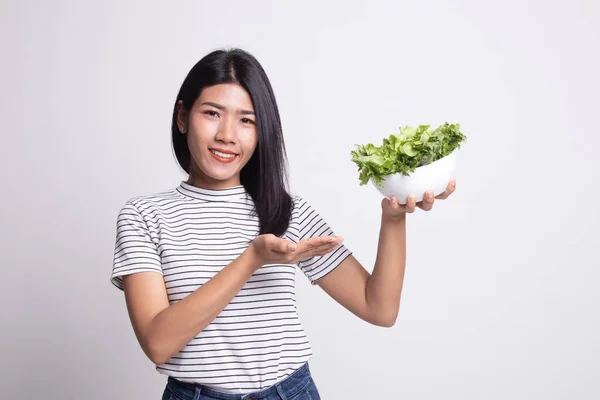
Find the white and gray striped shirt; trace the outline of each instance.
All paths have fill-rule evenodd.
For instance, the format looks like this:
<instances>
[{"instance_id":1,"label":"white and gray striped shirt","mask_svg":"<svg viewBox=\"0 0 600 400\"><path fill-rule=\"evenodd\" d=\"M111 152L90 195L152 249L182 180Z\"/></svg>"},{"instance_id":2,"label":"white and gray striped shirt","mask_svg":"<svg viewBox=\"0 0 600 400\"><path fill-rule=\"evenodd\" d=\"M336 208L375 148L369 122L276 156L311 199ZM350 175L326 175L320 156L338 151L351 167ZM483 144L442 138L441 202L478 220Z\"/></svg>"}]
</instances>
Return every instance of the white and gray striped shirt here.
<instances>
[{"instance_id":1,"label":"white and gray striped shirt","mask_svg":"<svg viewBox=\"0 0 600 400\"><path fill-rule=\"evenodd\" d=\"M295 271L298 266L312 284L338 266L351 253L342 243L332 253L303 260L296 265L266 265L257 270L241 290L217 317L199 334L167 362L155 367L159 372L187 382L198 383L222 392L246 393L263 389L284 379L305 363L312 354L311 346L299 319L295 303ZM198 188L183 182L172 191L152 195L136 197L127 201L118 215L116 244L111 282L122 290L122 275L146 271L154 271L163 275L170 304L177 302L201 286L240 255L257 235L259 230L258 218L252 213L254 204L242 185L221 190ZM293 196L294 208L290 225L284 237L296 243L304 238L334 234L329 226L308 203L299 196Z\"/></svg>"}]
</instances>

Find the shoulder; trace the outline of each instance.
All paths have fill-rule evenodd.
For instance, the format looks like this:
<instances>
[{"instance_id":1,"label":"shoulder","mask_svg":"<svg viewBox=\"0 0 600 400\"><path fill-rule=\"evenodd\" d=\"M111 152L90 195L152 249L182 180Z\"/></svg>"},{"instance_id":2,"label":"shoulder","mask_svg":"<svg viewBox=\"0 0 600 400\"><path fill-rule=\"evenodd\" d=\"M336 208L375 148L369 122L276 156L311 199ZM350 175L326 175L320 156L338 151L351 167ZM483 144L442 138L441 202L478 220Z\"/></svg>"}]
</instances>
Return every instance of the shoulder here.
<instances>
[{"instance_id":1,"label":"shoulder","mask_svg":"<svg viewBox=\"0 0 600 400\"><path fill-rule=\"evenodd\" d=\"M121 206L119 214L126 213L135 213L142 215L163 209L177 201L182 201L181 197L175 189L170 190L134 196L127 198Z\"/></svg>"},{"instance_id":2,"label":"shoulder","mask_svg":"<svg viewBox=\"0 0 600 400\"><path fill-rule=\"evenodd\" d=\"M304 198L298 194L294 193L290 193L290 196L294 205L295 206L296 206L305 202Z\"/></svg>"},{"instance_id":3,"label":"shoulder","mask_svg":"<svg viewBox=\"0 0 600 400\"><path fill-rule=\"evenodd\" d=\"M300 194L294 193L290 193L290 196L292 200L293 206L293 212L295 213L300 212L306 209L306 208L310 208L310 204L305 197L301 196Z\"/></svg>"},{"instance_id":4,"label":"shoulder","mask_svg":"<svg viewBox=\"0 0 600 400\"><path fill-rule=\"evenodd\" d=\"M300 194L295 193L290 195L293 201L292 218L294 222L304 223L307 219L309 220L313 219L316 217L320 217L311 200L307 197Z\"/></svg>"}]
</instances>

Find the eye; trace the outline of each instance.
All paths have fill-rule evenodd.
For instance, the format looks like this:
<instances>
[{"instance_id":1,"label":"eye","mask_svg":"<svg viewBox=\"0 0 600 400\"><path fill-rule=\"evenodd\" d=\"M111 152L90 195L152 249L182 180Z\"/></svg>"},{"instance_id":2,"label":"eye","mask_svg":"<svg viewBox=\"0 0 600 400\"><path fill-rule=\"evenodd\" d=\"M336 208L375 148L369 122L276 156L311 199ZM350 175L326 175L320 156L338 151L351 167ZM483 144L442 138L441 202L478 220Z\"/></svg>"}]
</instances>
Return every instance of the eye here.
<instances>
[{"instance_id":1,"label":"eye","mask_svg":"<svg viewBox=\"0 0 600 400\"><path fill-rule=\"evenodd\" d=\"M252 120L248 118L244 118L240 121L242 121L242 123L247 124L254 124L256 123Z\"/></svg>"},{"instance_id":2,"label":"eye","mask_svg":"<svg viewBox=\"0 0 600 400\"><path fill-rule=\"evenodd\" d=\"M211 110L207 110L203 112L206 115L208 115L212 117L219 117L219 114L215 111Z\"/></svg>"}]
</instances>

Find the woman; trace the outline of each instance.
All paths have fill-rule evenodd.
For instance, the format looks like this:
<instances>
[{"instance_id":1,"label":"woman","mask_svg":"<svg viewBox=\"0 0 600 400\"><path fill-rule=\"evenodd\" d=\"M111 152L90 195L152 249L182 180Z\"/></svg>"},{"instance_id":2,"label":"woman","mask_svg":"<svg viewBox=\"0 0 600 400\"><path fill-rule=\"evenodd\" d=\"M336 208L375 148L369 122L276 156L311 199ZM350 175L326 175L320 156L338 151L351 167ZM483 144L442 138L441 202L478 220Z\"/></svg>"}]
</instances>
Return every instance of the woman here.
<instances>
[{"instance_id":1,"label":"woman","mask_svg":"<svg viewBox=\"0 0 600 400\"><path fill-rule=\"evenodd\" d=\"M182 85L174 106L172 124L172 141L177 160L190 177L171 191L129 199L119 213L112 282L125 293L127 309L138 341L159 372L169 376L162 399L320 399L308 366L312 350L296 313L294 284L295 268L300 268L313 285L318 285L336 301L363 320L379 326L393 326L398 313L405 267L405 217L418 207L429 211L435 200L431 192L417 205L412 196L406 205L399 205L396 199L383 199L379 246L373 273L369 274L320 216L302 197L290 195L287 190L286 157L280 117L271 85L262 67L253 56L239 49L211 52L192 68ZM456 187L452 181L441 198L447 197Z\"/></svg>"}]
</instances>

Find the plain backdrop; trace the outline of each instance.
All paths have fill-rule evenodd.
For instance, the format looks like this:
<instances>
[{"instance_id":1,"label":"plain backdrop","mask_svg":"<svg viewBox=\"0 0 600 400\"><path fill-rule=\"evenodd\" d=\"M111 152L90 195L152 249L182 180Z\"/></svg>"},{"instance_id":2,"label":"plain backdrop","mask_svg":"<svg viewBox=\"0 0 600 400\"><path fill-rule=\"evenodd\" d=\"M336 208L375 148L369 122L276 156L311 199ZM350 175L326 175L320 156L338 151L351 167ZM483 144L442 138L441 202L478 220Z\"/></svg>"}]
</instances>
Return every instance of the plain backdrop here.
<instances>
[{"instance_id":1,"label":"plain backdrop","mask_svg":"<svg viewBox=\"0 0 600 400\"><path fill-rule=\"evenodd\" d=\"M310 367L324 399L600 399L600 319L598 206L599 184L600 3L596 0L562 1L259 1L36 1L2 1L0 31L2 61L0 65L1 178L0 243L2 253L0 355L2 399L159 399L166 381L143 354L132 332L122 293L110 284L117 212L129 197L171 189L185 178L175 162L170 143L170 118L177 91L190 68L208 52L221 47L242 47L255 55L267 71L279 102L289 158L292 191L308 198L370 272L375 259L382 199L373 186L361 186L349 153L357 143L378 142L404 125L458 123L468 138L460 153L457 191L449 200L438 202L432 211L409 215L407 267L400 316L394 328L377 328L359 320L298 274L298 300L301 317L315 351Z\"/></svg>"}]
</instances>

